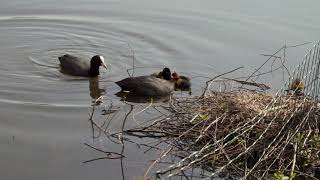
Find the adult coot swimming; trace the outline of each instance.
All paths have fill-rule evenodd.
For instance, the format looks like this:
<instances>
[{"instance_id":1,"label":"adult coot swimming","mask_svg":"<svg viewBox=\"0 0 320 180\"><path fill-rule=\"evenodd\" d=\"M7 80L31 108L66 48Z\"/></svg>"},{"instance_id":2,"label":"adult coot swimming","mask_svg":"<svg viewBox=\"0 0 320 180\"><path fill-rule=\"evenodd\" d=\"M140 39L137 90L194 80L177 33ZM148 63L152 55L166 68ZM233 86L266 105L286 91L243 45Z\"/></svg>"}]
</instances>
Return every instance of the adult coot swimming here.
<instances>
[{"instance_id":1,"label":"adult coot swimming","mask_svg":"<svg viewBox=\"0 0 320 180\"><path fill-rule=\"evenodd\" d=\"M61 72L72 75L77 76L91 77L95 77L99 75L99 67L102 66L106 68L107 68L107 65L105 64L103 56L97 55L96 55L92 57L90 62L86 59L67 54L64 55L58 58L60 62Z\"/></svg>"},{"instance_id":2,"label":"adult coot swimming","mask_svg":"<svg viewBox=\"0 0 320 180\"><path fill-rule=\"evenodd\" d=\"M115 83L121 87L122 91L129 91L134 94L144 96L163 96L168 95L172 92L174 91L174 82L170 80L161 79L153 76L146 76L130 77L117 82Z\"/></svg>"},{"instance_id":3,"label":"adult coot swimming","mask_svg":"<svg viewBox=\"0 0 320 180\"><path fill-rule=\"evenodd\" d=\"M128 91L133 94L143 96L164 96L168 95L172 92L174 91L174 81L171 80L171 72L169 68L164 68L162 72L161 73L161 78L158 77L154 75L152 75L133 77L126 78L120 81L116 82L116 84L120 86L123 92L124 91Z\"/></svg>"}]
</instances>

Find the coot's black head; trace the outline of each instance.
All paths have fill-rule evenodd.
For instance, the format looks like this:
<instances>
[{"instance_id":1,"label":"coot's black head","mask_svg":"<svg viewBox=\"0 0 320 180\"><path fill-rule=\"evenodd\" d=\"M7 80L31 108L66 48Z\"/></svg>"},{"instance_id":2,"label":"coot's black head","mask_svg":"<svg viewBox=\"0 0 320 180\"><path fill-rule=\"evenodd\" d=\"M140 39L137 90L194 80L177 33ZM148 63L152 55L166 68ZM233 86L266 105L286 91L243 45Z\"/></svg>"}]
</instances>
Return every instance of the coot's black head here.
<instances>
[{"instance_id":1,"label":"coot's black head","mask_svg":"<svg viewBox=\"0 0 320 180\"><path fill-rule=\"evenodd\" d=\"M163 69L162 74L163 79L167 80L171 80L171 73L170 69L166 67L166 68Z\"/></svg>"},{"instance_id":2,"label":"coot's black head","mask_svg":"<svg viewBox=\"0 0 320 180\"><path fill-rule=\"evenodd\" d=\"M105 63L103 56L97 55L96 55L92 57L91 60L89 74L92 77L94 77L99 75L99 67L102 66L106 68L107 70L107 65Z\"/></svg>"}]
</instances>

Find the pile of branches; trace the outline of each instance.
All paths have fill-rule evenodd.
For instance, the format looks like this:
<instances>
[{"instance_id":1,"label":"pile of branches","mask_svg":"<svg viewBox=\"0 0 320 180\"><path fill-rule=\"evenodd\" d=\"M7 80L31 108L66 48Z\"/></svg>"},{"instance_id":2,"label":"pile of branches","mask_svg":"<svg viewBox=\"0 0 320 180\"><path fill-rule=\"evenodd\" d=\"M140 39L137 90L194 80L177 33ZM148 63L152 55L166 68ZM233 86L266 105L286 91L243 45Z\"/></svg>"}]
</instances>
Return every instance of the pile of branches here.
<instances>
[{"instance_id":1,"label":"pile of branches","mask_svg":"<svg viewBox=\"0 0 320 180\"><path fill-rule=\"evenodd\" d=\"M227 177L255 179L260 178L298 177L319 178L320 154L320 136L319 132L320 122L320 111L317 102L305 96L285 95L276 97L264 92L239 90L227 92L213 92L207 96L201 96L173 99L168 108L171 114L146 126L128 130L124 133L141 137L157 137L162 138L162 142L166 142L170 146L165 148L160 143L157 148L162 148L168 154L173 154L181 158L179 160L157 174L162 177L170 177L184 172L193 168L199 168L207 170L207 177Z\"/></svg>"},{"instance_id":2,"label":"pile of branches","mask_svg":"<svg viewBox=\"0 0 320 180\"><path fill-rule=\"evenodd\" d=\"M170 113L161 113L160 119L151 119L142 124L138 123L139 127L124 130L124 126L128 116L132 111L133 105L126 115L120 132L114 133L107 132L109 123L98 124L93 119L93 112L90 118L93 133L95 126L109 138L117 139L122 146L121 154L94 149L116 157L107 157L101 159L121 159L121 166L123 157L124 141L129 141L139 146L144 145L148 148L146 152L152 149L162 152L157 160L153 162L146 172L144 177L148 177L148 173L158 163L166 161L172 155L179 158L165 168L156 172L160 180L178 175L188 178L190 170L193 178L194 169L199 169L207 171L201 174L202 178L208 179L218 177L223 177L229 179L291 179L295 178L304 179L320 179L320 124L318 120L320 115L320 105L319 101L320 85L319 75L320 67L319 55L320 45L320 40L309 52L291 75L285 65L287 48L294 48L308 43L291 46L284 46L271 55L262 55L270 57L249 76L232 79L222 77L241 68L241 67L216 76L206 82L206 86L201 96L172 98L168 107L164 107ZM256 83L263 76L267 76L279 70L288 73L289 82L284 86L287 90L281 89L279 94L274 95L264 92L271 88L264 84ZM161 139L154 145L136 143L123 135ZM209 87L214 83L221 83L218 89L214 91ZM134 115L133 119L137 122L134 117L152 106L152 98L151 104ZM264 71L265 66L271 67L271 70ZM234 87L234 83L241 83L240 87ZM286 75L282 73L282 79L286 79ZM279 67L275 66L276 62L280 63ZM134 66L134 52L133 54L133 68Z\"/></svg>"}]
</instances>

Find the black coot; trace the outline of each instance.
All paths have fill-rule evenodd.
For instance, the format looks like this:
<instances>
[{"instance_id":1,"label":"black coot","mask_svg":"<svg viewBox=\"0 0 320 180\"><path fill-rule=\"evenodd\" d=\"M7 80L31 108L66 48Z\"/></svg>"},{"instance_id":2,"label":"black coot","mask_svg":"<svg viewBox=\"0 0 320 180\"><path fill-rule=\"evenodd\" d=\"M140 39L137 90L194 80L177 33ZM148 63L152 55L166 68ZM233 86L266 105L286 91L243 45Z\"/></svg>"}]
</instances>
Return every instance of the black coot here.
<instances>
[{"instance_id":1,"label":"black coot","mask_svg":"<svg viewBox=\"0 0 320 180\"><path fill-rule=\"evenodd\" d=\"M123 92L124 91L128 91L133 94L143 96L164 96L168 95L174 91L174 81L171 80L171 72L169 68L164 68L162 72L161 73L161 78L158 77L154 75L152 75L133 77L126 78L120 81L119 81L115 83L120 86Z\"/></svg>"},{"instance_id":2,"label":"black coot","mask_svg":"<svg viewBox=\"0 0 320 180\"><path fill-rule=\"evenodd\" d=\"M105 64L103 56L97 55L93 56L89 62L89 60L78 57L71 55L67 54L60 57L59 58L61 70L61 72L72 75L77 76L91 77L95 77L99 75L99 67L102 66L106 68L107 68L107 65Z\"/></svg>"}]
</instances>

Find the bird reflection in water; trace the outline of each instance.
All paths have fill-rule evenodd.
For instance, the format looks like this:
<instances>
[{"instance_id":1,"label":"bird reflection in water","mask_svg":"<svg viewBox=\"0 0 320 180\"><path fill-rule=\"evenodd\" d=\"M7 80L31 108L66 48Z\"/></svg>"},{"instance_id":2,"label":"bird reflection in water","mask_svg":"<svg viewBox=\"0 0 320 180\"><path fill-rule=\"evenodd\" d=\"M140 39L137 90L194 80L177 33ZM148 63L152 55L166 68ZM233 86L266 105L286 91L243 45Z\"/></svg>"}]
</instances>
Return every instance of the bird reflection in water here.
<instances>
[{"instance_id":1,"label":"bird reflection in water","mask_svg":"<svg viewBox=\"0 0 320 180\"><path fill-rule=\"evenodd\" d=\"M162 96L143 96L132 93L120 91L114 94L122 99L119 100L124 101L136 103L146 103L155 102L153 103L168 102L170 100L171 96L172 95Z\"/></svg>"},{"instance_id":2,"label":"bird reflection in water","mask_svg":"<svg viewBox=\"0 0 320 180\"><path fill-rule=\"evenodd\" d=\"M90 95L92 99L92 104L93 106L97 106L101 104L102 102L101 98L100 97L105 93L105 89L103 89L99 88L99 78L97 77L91 77L93 78L89 78L89 85Z\"/></svg>"}]
</instances>

